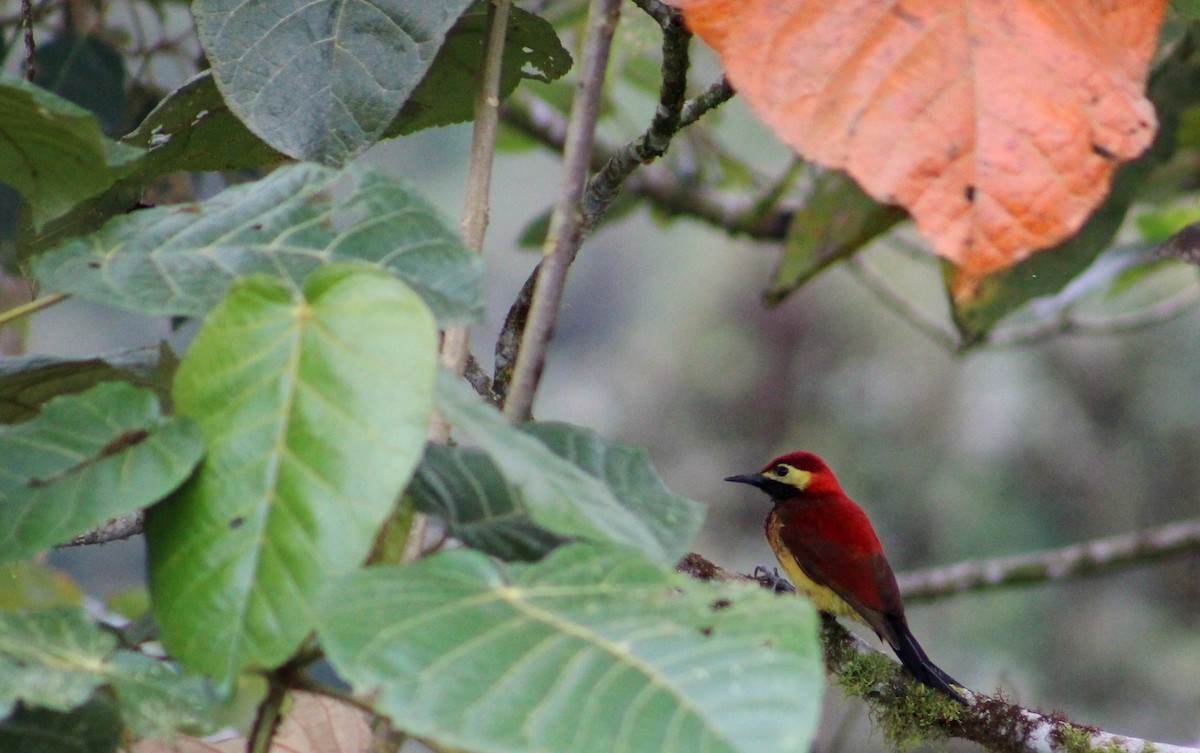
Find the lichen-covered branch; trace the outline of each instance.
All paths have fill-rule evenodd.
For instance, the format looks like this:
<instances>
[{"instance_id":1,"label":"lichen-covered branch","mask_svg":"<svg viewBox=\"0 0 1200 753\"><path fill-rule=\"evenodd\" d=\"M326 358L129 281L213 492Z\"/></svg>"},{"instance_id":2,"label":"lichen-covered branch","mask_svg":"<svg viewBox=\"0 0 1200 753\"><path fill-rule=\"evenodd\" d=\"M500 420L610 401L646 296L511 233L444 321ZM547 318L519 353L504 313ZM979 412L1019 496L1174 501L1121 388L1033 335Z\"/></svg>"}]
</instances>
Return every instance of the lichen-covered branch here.
<instances>
[{"instance_id":1,"label":"lichen-covered branch","mask_svg":"<svg viewBox=\"0 0 1200 753\"><path fill-rule=\"evenodd\" d=\"M1133 565L1156 561L1167 557L1200 552L1200 519L1161 526L1132 533L1097 539L1056 549L985 560L972 560L944 567L898 574L897 579L906 602L937 599L966 592L1041 583L1098 574Z\"/></svg>"},{"instance_id":2,"label":"lichen-covered branch","mask_svg":"<svg viewBox=\"0 0 1200 753\"><path fill-rule=\"evenodd\" d=\"M1044 714L1012 704L999 695L992 696L966 691L970 705L965 707L914 681L900 665L845 629L835 618L823 614L820 635L827 668L847 694L865 699L871 706L875 720L888 738L900 746L940 738L958 738L973 741L991 750L1013 753L1081 753L1092 750L1107 753L1200 753L1200 749L1154 742L1112 734L1090 726L1074 723L1061 714ZM754 579L726 570L693 552L677 565L678 571L701 580Z\"/></svg>"}]
</instances>

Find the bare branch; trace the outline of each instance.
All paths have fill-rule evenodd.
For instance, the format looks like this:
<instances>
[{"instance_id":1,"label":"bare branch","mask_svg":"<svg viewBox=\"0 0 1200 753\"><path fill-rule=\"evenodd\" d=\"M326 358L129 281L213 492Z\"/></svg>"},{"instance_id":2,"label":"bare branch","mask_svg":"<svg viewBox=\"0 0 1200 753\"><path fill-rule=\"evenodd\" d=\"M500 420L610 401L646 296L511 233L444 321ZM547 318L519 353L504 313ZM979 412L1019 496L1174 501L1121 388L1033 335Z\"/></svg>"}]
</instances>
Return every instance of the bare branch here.
<instances>
[{"instance_id":1,"label":"bare branch","mask_svg":"<svg viewBox=\"0 0 1200 753\"><path fill-rule=\"evenodd\" d=\"M555 324L568 271L582 241L582 219L580 210L611 43L619 14L620 0L591 0L580 78L565 136L563 176L558 199L550 223L530 310L513 373L512 387L505 404L505 412L511 421L518 423L529 419Z\"/></svg>"},{"instance_id":2,"label":"bare branch","mask_svg":"<svg viewBox=\"0 0 1200 753\"><path fill-rule=\"evenodd\" d=\"M1134 533L1102 538L1057 549L986 560L968 561L945 567L899 574L897 580L906 601L932 600L956 594L1005 587L1036 584L1103 573L1132 565L1149 563L1173 556L1200 552L1200 519L1162 526Z\"/></svg>"},{"instance_id":3,"label":"bare branch","mask_svg":"<svg viewBox=\"0 0 1200 753\"><path fill-rule=\"evenodd\" d=\"M1073 722L1059 714L1043 714L1009 703L1001 696L988 696L967 690L970 705L965 708L920 685L899 665L847 630L832 616L822 614L821 639L827 668L849 694L859 696L868 702L885 729L893 732L909 730L926 738L932 735L965 739L979 743L989 750L1001 750L1016 753L1065 753L1082 750L1102 750L1113 753L1200 753L1200 749L1153 742L1113 734ZM676 567L679 571L702 580L753 579L719 567L699 554L691 553Z\"/></svg>"},{"instance_id":4,"label":"bare branch","mask_svg":"<svg viewBox=\"0 0 1200 753\"><path fill-rule=\"evenodd\" d=\"M952 351L960 346L960 338L952 331L917 308L899 291L870 266L856 256L851 259L848 268L877 298L884 305L934 341Z\"/></svg>"}]
</instances>

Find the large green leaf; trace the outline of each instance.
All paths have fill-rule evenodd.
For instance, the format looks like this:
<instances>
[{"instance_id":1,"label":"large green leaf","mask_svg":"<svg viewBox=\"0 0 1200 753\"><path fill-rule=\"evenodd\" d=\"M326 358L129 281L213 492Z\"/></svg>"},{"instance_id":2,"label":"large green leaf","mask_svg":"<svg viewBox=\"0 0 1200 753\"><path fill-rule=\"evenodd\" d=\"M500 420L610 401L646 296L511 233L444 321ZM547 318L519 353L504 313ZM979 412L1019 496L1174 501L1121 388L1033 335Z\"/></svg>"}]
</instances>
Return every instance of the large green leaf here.
<instances>
[{"instance_id":1,"label":"large green leaf","mask_svg":"<svg viewBox=\"0 0 1200 753\"><path fill-rule=\"evenodd\" d=\"M68 241L36 258L32 270L46 288L149 314L201 316L219 301L233 279L255 273L269 274L291 283L294 288L317 267L339 261L361 261L399 276L419 292L443 324L475 320L482 307L482 263L444 223L437 211L406 183L382 172L355 164L340 171L309 163L284 166L259 181L229 189L207 201L146 210L116 217L95 233Z\"/></svg>"},{"instance_id":2,"label":"large green leaf","mask_svg":"<svg viewBox=\"0 0 1200 753\"><path fill-rule=\"evenodd\" d=\"M28 556L119 515L131 513L166 496L188 477L204 452L198 428L188 420L161 416L155 393L123 382L106 382L80 394L57 397L47 403L37 417L26 422L0 428L0 563Z\"/></svg>"},{"instance_id":3,"label":"large green leaf","mask_svg":"<svg viewBox=\"0 0 1200 753\"><path fill-rule=\"evenodd\" d=\"M333 164L343 163L372 145L385 131L428 70L447 32L471 0L319 0L299 5L289 0L197 0L192 6L200 38L226 102L253 132L279 151L295 158Z\"/></svg>"},{"instance_id":4,"label":"large green leaf","mask_svg":"<svg viewBox=\"0 0 1200 753\"><path fill-rule=\"evenodd\" d=\"M738 751L807 751L814 732L823 684L823 664L817 641L815 611L802 599L780 599L750 584L717 585L688 580L626 550L578 545L563 546L539 564L502 567L482 554L467 550L445 552L413 566L374 568L349 576L327 592L318 634L333 666L400 728L445 748L491 753L554 751L561 753L680 753Z\"/></svg>"},{"instance_id":5,"label":"large green leaf","mask_svg":"<svg viewBox=\"0 0 1200 753\"><path fill-rule=\"evenodd\" d=\"M177 171L226 171L258 167L276 163L287 159L248 130L230 110L222 98L210 70L198 74L163 99L134 132L123 138L124 142L148 149L148 155L142 172L149 175Z\"/></svg>"},{"instance_id":6,"label":"large green leaf","mask_svg":"<svg viewBox=\"0 0 1200 753\"><path fill-rule=\"evenodd\" d=\"M0 424L16 423L35 416L45 402L57 396L81 392L105 381L125 381L154 390L162 404L169 399L169 384L176 362L174 354L164 346L139 348L83 360L43 355L27 355L0 359Z\"/></svg>"},{"instance_id":7,"label":"large green leaf","mask_svg":"<svg viewBox=\"0 0 1200 753\"><path fill-rule=\"evenodd\" d=\"M439 516L453 535L473 547L505 559L537 559L565 541L536 524L515 487L508 483L487 454L475 449L430 445L410 489L419 510ZM687 553L702 524L703 508L699 503L671 492L662 481L644 450L606 441L596 432L565 423L531 423L522 428L553 452L604 483L618 503L638 517L666 551L668 560L677 560Z\"/></svg>"},{"instance_id":8,"label":"large green leaf","mask_svg":"<svg viewBox=\"0 0 1200 753\"><path fill-rule=\"evenodd\" d=\"M559 456L531 435L511 426L496 410L479 399L465 384L442 371L437 394L438 411L452 424L468 432L494 463L508 489L537 525L560 536L621 544L639 550L659 562L672 565L678 558L678 552L656 536L656 531L634 512L622 504L604 482Z\"/></svg>"},{"instance_id":9,"label":"large green leaf","mask_svg":"<svg viewBox=\"0 0 1200 753\"><path fill-rule=\"evenodd\" d=\"M65 213L83 200L101 193L132 169L143 154L143 150L115 142L105 137L94 115L86 110L23 80L0 76L0 180L18 190L30 207L32 224L39 229L47 222Z\"/></svg>"},{"instance_id":10,"label":"large green leaf","mask_svg":"<svg viewBox=\"0 0 1200 753\"><path fill-rule=\"evenodd\" d=\"M234 283L224 301L210 313L177 371L175 386L176 409L199 422L209 449L197 475L173 499L148 511L147 526L153 608L169 651L190 666L226 681L244 666L274 666L288 657L313 627L313 602L327 579L359 567L422 454L430 415L437 354L437 335L433 317L417 295L395 278L356 266L338 265L317 270L304 284L303 294L275 279L256 276Z\"/></svg>"},{"instance_id":11,"label":"large green leaf","mask_svg":"<svg viewBox=\"0 0 1200 753\"><path fill-rule=\"evenodd\" d=\"M387 130L385 136L408 134L424 128L447 125L472 119L474 115L474 102L479 80L487 31L488 0L476 0L447 34L444 42L426 75ZM513 7L508 21L499 86L501 99L508 98L523 78L547 82L560 78L570 70L572 60L548 21L519 8Z\"/></svg>"},{"instance_id":12,"label":"large green leaf","mask_svg":"<svg viewBox=\"0 0 1200 753\"><path fill-rule=\"evenodd\" d=\"M90 620L82 610L57 609L27 614L0 614L0 718L11 714L17 702L57 711L68 711L86 702L99 687L109 687L115 694L123 720L138 736L165 736L182 727L194 728L206 725L209 701L200 678L186 676L171 665L139 653L118 648L115 636Z\"/></svg>"}]
</instances>

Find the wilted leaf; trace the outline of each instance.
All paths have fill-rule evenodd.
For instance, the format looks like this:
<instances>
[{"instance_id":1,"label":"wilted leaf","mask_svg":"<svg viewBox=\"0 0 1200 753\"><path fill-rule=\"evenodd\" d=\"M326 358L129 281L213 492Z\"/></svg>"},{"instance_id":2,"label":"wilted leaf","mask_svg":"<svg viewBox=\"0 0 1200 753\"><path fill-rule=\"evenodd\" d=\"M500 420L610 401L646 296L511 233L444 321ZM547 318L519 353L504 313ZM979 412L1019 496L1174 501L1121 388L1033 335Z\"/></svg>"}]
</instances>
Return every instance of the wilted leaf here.
<instances>
[{"instance_id":1,"label":"wilted leaf","mask_svg":"<svg viewBox=\"0 0 1200 753\"><path fill-rule=\"evenodd\" d=\"M47 403L37 417L26 422L0 428L0 563L28 556L119 515L133 512L165 497L188 477L204 451L198 427L184 419L162 416L154 393L122 382L106 382L80 394L57 397Z\"/></svg>"},{"instance_id":2,"label":"wilted leaf","mask_svg":"<svg viewBox=\"0 0 1200 753\"><path fill-rule=\"evenodd\" d=\"M118 648L115 636L90 620L84 612L69 608L26 614L0 614L0 717L9 715L17 702L57 711L68 711L88 701L99 687L110 687L116 698L122 720L138 735L165 736L182 727L196 728L206 723L209 701L200 679L186 676L167 663L139 653Z\"/></svg>"},{"instance_id":3,"label":"wilted leaf","mask_svg":"<svg viewBox=\"0 0 1200 753\"><path fill-rule=\"evenodd\" d=\"M539 564L500 566L484 555L468 550L447 551L411 566L376 567L349 576L328 591L318 631L331 662L359 693L369 694L399 728L447 748L494 753L535 750L569 753L737 751L807 751L815 728L823 678L823 663L817 642L815 612L804 600L779 599L749 584L712 585L677 576L628 550L577 545L562 546Z\"/></svg>"},{"instance_id":4,"label":"wilted leaf","mask_svg":"<svg viewBox=\"0 0 1200 753\"><path fill-rule=\"evenodd\" d=\"M1140 154L1153 140L1156 116L1142 93L1166 0L1100 4L1086 0L1022 0L1000 3L981 0L933 0L919 4L858 0L832 3L820 0L670 0L684 11L689 26L717 50L736 89L774 133L804 156L829 167L846 169L876 200L905 207L940 255L957 265L954 298L969 301L983 278L1072 235L1104 199L1115 166Z\"/></svg>"},{"instance_id":5,"label":"wilted leaf","mask_svg":"<svg viewBox=\"0 0 1200 753\"><path fill-rule=\"evenodd\" d=\"M210 313L178 369L175 384L176 411L199 422L210 449L194 479L171 500L148 511L146 527L154 610L167 648L185 664L226 681L247 665L266 667L284 661L312 629L313 603L327 579L359 567L421 456L431 411L437 345L435 321L419 297L402 283L379 272L338 264L313 273L301 293L280 281L256 275L234 284L224 301Z\"/></svg>"},{"instance_id":6,"label":"wilted leaf","mask_svg":"<svg viewBox=\"0 0 1200 753\"><path fill-rule=\"evenodd\" d=\"M363 0L315 0L301 5L241 0L197 0L192 7L200 39L226 102L248 127L268 144L293 158L337 165L347 161L373 144L383 133L428 70L445 35L470 0Z\"/></svg>"},{"instance_id":7,"label":"wilted leaf","mask_svg":"<svg viewBox=\"0 0 1200 753\"><path fill-rule=\"evenodd\" d=\"M416 289L443 324L475 320L482 307L482 263L443 222L437 210L405 182L374 169L356 165L338 171L310 163L284 166L259 181L229 189L207 201L144 210L112 219L100 231L66 242L36 258L33 272L46 288L149 314L191 316L202 315L215 305L235 278L255 273L271 274L296 286L317 267L340 261L362 261L396 275Z\"/></svg>"},{"instance_id":8,"label":"wilted leaf","mask_svg":"<svg viewBox=\"0 0 1200 753\"><path fill-rule=\"evenodd\" d=\"M112 141L105 137L94 115L86 110L23 80L1 77L0 82L0 180L18 190L30 207L32 223L38 230L50 220L63 214L85 199L100 194L133 169L136 162L143 154L142 150Z\"/></svg>"},{"instance_id":9,"label":"wilted leaf","mask_svg":"<svg viewBox=\"0 0 1200 753\"><path fill-rule=\"evenodd\" d=\"M664 564L673 564L679 555L655 536L656 532L633 512L622 505L601 480L563 459L527 433L509 425L499 412L479 399L465 384L442 371L439 375L437 410L452 424L467 432L491 459L511 494L515 496L537 525L557 535L629 546Z\"/></svg>"}]
</instances>

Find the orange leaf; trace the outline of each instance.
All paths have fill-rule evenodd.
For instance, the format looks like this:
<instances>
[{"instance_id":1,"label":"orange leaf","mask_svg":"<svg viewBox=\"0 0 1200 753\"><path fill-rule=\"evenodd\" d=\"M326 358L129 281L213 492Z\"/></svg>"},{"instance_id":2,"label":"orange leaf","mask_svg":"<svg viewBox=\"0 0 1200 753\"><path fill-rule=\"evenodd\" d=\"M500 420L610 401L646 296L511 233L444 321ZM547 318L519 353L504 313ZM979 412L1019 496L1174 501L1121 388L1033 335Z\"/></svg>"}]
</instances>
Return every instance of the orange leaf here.
<instances>
[{"instance_id":1,"label":"orange leaf","mask_svg":"<svg viewBox=\"0 0 1200 753\"><path fill-rule=\"evenodd\" d=\"M811 161L847 170L876 200L906 207L937 253L958 266L954 298L968 300L982 279L1072 235L1103 200L1117 164L1137 156L1153 142L1156 115L1142 91L1167 0L668 0L682 9L689 27L719 52L733 86L775 134Z\"/></svg>"}]
</instances>

